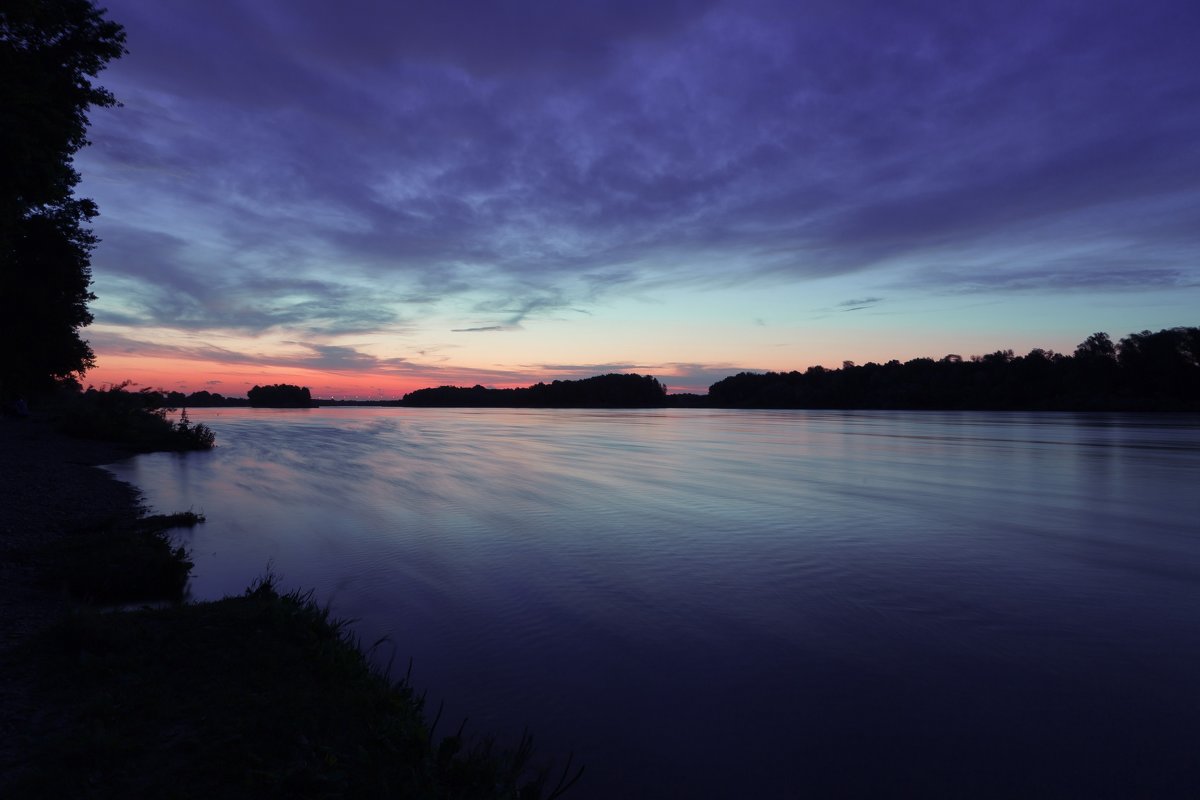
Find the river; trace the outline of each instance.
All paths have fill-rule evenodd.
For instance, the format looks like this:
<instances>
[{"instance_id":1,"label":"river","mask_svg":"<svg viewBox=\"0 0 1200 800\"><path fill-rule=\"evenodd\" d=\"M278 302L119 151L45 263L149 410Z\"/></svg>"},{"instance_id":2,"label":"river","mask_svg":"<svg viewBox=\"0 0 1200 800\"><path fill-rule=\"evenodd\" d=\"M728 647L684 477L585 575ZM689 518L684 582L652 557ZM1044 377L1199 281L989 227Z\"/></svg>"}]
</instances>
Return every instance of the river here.
<instances>
[{"instance_id":1,"label":"river","mask_svg":"<svg viewBox=\"0 0 1200 800\"><path fill-rule=\"evenodd\" d=\"M240 592L267 568L349 617L378 660L412 666L413 685L427 690L432 711L444 701L443 733L469 715L468 732L516 736L527 725L544 756L574 755L588 770L569 798L737 798L930 796L1195 797L1200 789L1200 422L1196 415L925 412L338 408L303 410L206 409L190 413L216 430L219 448L210 453L143 455L109 468L159 511L201 510L209 521L180 535L196 560L191 597L207 599Z\"/></svg>"}]
</instances>

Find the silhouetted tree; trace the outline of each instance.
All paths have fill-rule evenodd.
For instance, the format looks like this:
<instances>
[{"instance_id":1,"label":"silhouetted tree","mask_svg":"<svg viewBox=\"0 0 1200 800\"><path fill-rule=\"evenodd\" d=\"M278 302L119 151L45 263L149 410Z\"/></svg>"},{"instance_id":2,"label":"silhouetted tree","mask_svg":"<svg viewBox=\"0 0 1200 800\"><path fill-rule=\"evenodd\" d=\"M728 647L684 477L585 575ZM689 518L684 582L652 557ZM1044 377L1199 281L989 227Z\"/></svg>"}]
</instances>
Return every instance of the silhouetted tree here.
<instances>
[{"instance_id":1,"label":"silhouetted tree","mask_svg":"<svg viewBox=\"0 0 1200 800\"><path fill-rule=\"evenodd\" d=\"M1076 347L1070 368L1071 404L1074 408L1086 409L1111 408L1120 405L1116 399L1119 368L1116 357L1116 347L1107 333L1098 332L1091 335Z\"/></svg>"},{"instance_id":2,"label":"silhouetted tree","mask_svg":"<svg viewBox=\"0 0 1200 800\"><path fill-rule=\"evenodd\" d=\"M315 406L309 388L286 384L277 384L265 386L254 386L246 393L251 407L298 408L307 408Z\"/></svg>"},{"instance_id":3,"label":"silhouetted tree","mask_svg":"<svg viewBox=\"0 0 1200 800\"><path fill-rule=\"evenodd\" d=\"M1116 357L1116 348L1108 334L1103 332L1098 332L1091 335L1083 342L1078 345L1074 354L1076 358L1088 360L1097 359L1104 359L1115 361Z\"/></svg>"},{"instance_id":4,"label":"silhouetted tree","mask_svg":"<svg viewBox=\"0 0 1200 800\"><path fill-rule=\"evenodd\" d=\"M90 254L97 241L86 224L98 213L93 201L73 196L79 177L73 166L73 155L87 143L88 109L115 105L113 94L91 82L107 63L125 53L123 28L104 18L89 0L5 0L0 7L0 389L9 394L23 393L93 366L93 353L77 332L93 319L87 308L91 295Z\"/></svg>"},{"instance_id":5,"label":"silhouetted tree","mask_svg":"<svg viewBox=\"0 0 1200 800\"><path fill-rule=\"evenodd\" d=\"M740 373L711 385L707 405L734 408L824 408L1102 410L1200 410L1200 328L1190 327L1132 334L1115 346L1105 333L1093 334L1069 356L1037 348L1020 357L1008 349L966 359L951 354L937 362L924 358L858 366L846 361L838 371L812 367L802 373Z\"/></svg>"},{"instance_id":6,"label":"silhouetted tree","mask_svg":"<svg viewBox=\"0 0 1200 800\"><path fill-rule=\"evenodd\" d=\"M547 407L570 408L615 408L662 407L668 405L666 388L654 377L631 374L609 374L580 380L568 381L559 380L518 389L489 389L479 385L469 388L445 386L418 390L405 395L402 403L411 406L464 407Z\"/></svg>"},{"instance_id":7,"label":"silhouetted tree","mask_svg":"<svg viewBox=\"0 0 1200 800\"><path fill-rule=\"evenodd\" d=\"M1148 330L1132 334L1120 341L1117 348L1123 390L1135 405L1185 408L1200 402L1200 328L1177 327L1152 333Z\"/></svg>"}]
</instances>

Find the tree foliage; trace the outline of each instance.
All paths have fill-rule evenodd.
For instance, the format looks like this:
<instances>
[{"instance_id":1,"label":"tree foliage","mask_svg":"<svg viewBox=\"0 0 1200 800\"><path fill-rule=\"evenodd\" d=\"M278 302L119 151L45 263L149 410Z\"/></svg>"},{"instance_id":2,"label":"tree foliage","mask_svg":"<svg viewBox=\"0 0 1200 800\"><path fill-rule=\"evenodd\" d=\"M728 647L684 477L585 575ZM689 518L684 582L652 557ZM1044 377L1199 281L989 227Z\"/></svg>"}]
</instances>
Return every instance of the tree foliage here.
<instances>
[{"instance_id":1,"label":"tree foliage","mask_svg":"<svg viewBox=\"0 0 1200 800\"><path fill-rule=\"evenodd\" d=\"M307 408L316 406L312 399L310 389L289 384L275 384L266 386L253 386L247 393L249 404L253 407L284 408Z\"/></svg>"},{"instance_id":2,"label":"tree foliage","mask_svg":"<svg viewBox=\"0 0 1200 800\"><path fill-rule=\"evenodd\" d=\"M410 406L466 407L547 407L570 408L620 408L661 407L667 405L666 388L655 377L632 374L608 374L575 381L556 380L549 384L541 383L529 387L510 389L490 389L479 385L470 388L445 386L418 390L404 396L403 403Z\"/></svg>"},{"instance_id":3,"label":"tree foliage","mask_svg":"<svg viewBox=\"0 0 1200 800\"><path fill-rule=\"evenodd\" d=\"M203 423L192 423L185 410L173 422L168 415L176 409L162 405L162 393L147 389L135 392L127 390L130 383L126 382L99 391L90 386L86 392L74 391L59 393L50 407L50 412L59 429L71 436L122 443L142 452L161 451L207 450L215 446L215 433Z\"/></svg>"},{"instance_id":4,"label":"tree foliage","mask_svg":"<svg viewBox=\"0 0 1200 800\"><path fill-rule=\"evenodd\" d=\"M954 409L1041 410L1145 410L1200 411L1200 327L1181 327L1130 334L1115 345L1106 333L1095 333L1077 347L1073 356L1036 349L1021 357L1007 349L965 360L954 354L937 361L926 358L857 366L847 363L839 371L813 367L802 373L741 373L711 385L707 404L719 407L748 408Z\"/></svg>"},{"instance_id":5,"label":"tree foliage","mask_svg":"<svg viewBox=\"0 0 1200 800\"><path fill-rule=\"evenodd\" d=\"M80 177L72 158L87 143L88 109L116 105L112 94L92 81L107 63L125 53L123 28L107 19L89 0L5 0L0 7L0 161L0 343L0 391L18 395L93 366L95 356L78 331L93 320L86 304L95 298L91 293L90 255L97 242L87 223L98 213L93 201L73 195Z\"/></svg>"}]
</instances>

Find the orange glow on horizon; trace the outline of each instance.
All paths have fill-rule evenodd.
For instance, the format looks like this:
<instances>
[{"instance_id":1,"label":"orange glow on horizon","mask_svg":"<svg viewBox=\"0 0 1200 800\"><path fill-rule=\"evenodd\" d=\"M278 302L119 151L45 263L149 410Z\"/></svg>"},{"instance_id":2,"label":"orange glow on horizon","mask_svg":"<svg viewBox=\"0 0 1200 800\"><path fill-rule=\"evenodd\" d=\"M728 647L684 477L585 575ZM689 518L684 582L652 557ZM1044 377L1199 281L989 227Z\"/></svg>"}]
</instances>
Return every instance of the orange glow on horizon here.
<instances>
[{"instance_id":1,"label":"orange glow on horizon","mask_svg":"<svg viewBox=\"0 0 1200 800\"><path fill-rule=\"evenodd\" d=\"M253 385L285 383L308 387L314 397L338 399L397 399L414 390L445 385L462 386L483 385L494 388L516 388L559 379L580 379L592 375L558 374L547 371L531 371L526 374L514 374L507 379L497 379L496 369L474 369L470 367L436 368L424 373L417 371L400 376L376 373L332 372L266 364L225 363L211 360L184 360L153 356L99 353L97 357L98 366L87 372L81 382L84 386L105 387L131 380L133 389L149 388L188 393L204 390L230 397L243 397ZM652 374L667 386L671 393L695 391L704 394L708 385L692 385L682 376L674 375L668 370L645 368L640 374ZM609 371L633 371L596 369L596 375Z\"/></svg>"},{"instance_id":2,"label":"orange glow on horizon","mask_svg":"<svg viewBox=\"0 0 1200 800\"><path fill-rule=\"evenodd\" d=\"M337 373L268 364L232 364L213 361L187 360L120 354L98 354L96 367L85 375L81 383L99 388L131 380L136 388L150 388L188 393L204 390L232 397L244 397L248 389L256 385L287 383L309 387L314 397L336 398L395 399L417 389L450 383L460 385L471 377L468 369L449 373L431 371L428 375L412 374L401 376L367 373ZM517 383L492 385L521 385Z\"/></svg>"},{"instance_id":3,"label":"orange glow on horizon","mask_svg":"<svg viewBox=\"0 0 1200 800\"><path fill-rule=\"evenodd\" d=\"M97 354L98 366L86 374L81 383L101 388L131 380L135 387L187 392L205 390L231 397L244 397L251 386L284 383L308 387L316 398L393 400L418 389L449 385L515 388L558 379L575 380L611 372L634 372L655 377L673 393L706 393L711 383L743 371L803 371L814 365L837 370L846 359L859 364L926 357L939 358L952 351L965 357L997 350L997 343L1023 353L1036 345L1070 353L1071 347L1031 333L1008 337L991 330L950 337L938 330L911 331L905 336L881 336L873 330L853 330L825 336L791 334L794 343L770 348L753 341L740 349L733 346L737 334L731 333L715 362L703 360L696 348L665 346L661 354L650 346L630 359L616 359L622 352L603 348L587 353L573 364L593 363L597 366L539 366L537 362L553 360L533 345L515 346L502 351L483 349L460 354L466 364L401 362L399 367L365 371L319 369L288 363L294 354L280 356L281 363L271 363L271 356L261 356L262 362L172 357L161 353L140 355L131 347ZM583 341L582 349L595 339Z\"/></svg>"}]
</instances>

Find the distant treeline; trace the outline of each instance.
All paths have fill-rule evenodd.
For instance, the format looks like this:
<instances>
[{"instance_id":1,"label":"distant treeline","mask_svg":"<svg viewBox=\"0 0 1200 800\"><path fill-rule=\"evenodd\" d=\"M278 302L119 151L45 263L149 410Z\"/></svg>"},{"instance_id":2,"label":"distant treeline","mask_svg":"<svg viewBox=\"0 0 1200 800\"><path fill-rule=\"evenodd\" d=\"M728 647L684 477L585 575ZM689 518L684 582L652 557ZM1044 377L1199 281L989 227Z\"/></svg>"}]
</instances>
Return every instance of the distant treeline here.
<instances>
[{"instance_id":1,"label":"distant treeline","mask_svg":"<svg viewBox=\"0 0 1200 800\"><path fill-rule=\"evenodd\" d=\"M179 392L161 393L164 405L175 407L237 406L276 407L310 407L316 405L374 405L432 407L654 408L658 407L1035 410L1200 411L1200 327L1178 327L1159 331L1134 333L1114 343L1106 333L1092 334L1069 355L1037 348L1020 357L1010 349L967 358L957 355L858 365L846 361L839 370L813 366L802 372L740 373L712 384L707 395L669 394L654 376L610 374L579 380L561 380L515 389L445 386L414 391L397 400L355 401L313 400L308 388L282 384L250 389L248 398L229 398L205 391L185 395Z\"/></svg>"},{"instance_id":2,"label":"distant treeline","mask_svg":"<svg viewBox=\"0 0 1200 800\"><path fill-rule=\"evenodd\" d=\"M308 408L318 405L311 396L309 388L286 384L275 384L266 386L255 386L247 392L247 397L226 397L218 393L213 393L203 390L187 394L176 391L167 392L148 390L143 390L143 394L148 394L160 398L158 406L176 408L223 407L241 407Z\"/></svg>"},{"instance_id":3,"label":"distant treeline","mask_svg":"<svg viewBox=\"0 0 1200 800\"><path fill-rule=\"evenodd\" d=\"M244 397L226 397L218 393L211 393L205 390L186 394L178 391L164 392L159 392L161 399L160 405L175 408L204 407L244 407L249 405L249 400Z\"/></svg>"},{"instance_id":4,"label":"distant treeline","mask_svg":"<svg viewBox=\"0 0 1200 800\"><path fill-rule=\"evenodd\" d=\"M857 366L848 362L840 369L830 370L817 366L801 372L753 374L744 372L711 385L707 403L711 407L744 408L958 409L1003 410L1139 410L1200 411L1200 327L1178 327L1153 333L1145 331L1127 336L1114 344L1106 333L1092 334L1070 355L1039 349L1018 357L1009 349L967 359L951 354L937 361L927 358Z\"/></svg>"},{"instance_id":5,"label":"distant treeline","mask_svg":"<svg viewBox=\"0 0 1200 800\"><path fill-rule=\"evenodd\" d=\"M1021 357L1009 349L967 358L952 353L938 360L927 358L858 365L846 361L839 370L813 366L802 372L740 373L712 384L707 395L668 395L661 384L651 376L611 374L578 381L556 381L523 389L503 389L442 387L411 392L400 401L407 406L506 407L662 407L1031 410L1200 411L1200 327L1183 327L1134 333L1114 343L1106 333L1092 334L1069 355L1038 348Z\"/></svg>"},{"instance_id":6,"label":"distant treeline","mask_svg":"<svg viewBox=\"0 0 1200 800\"><path fill-rule=\"evenodd\" d=\"M434 407L550 407L573 408L617 408L662 407L669 404L666 388L653 377L630 374L607 374L586 379L571 381L556 380L551 383L539 383L528 388L491 389L478 385L468 388L446 386L418 390L404 396L402 403L407 406Z\"/></svg>"}]
</instances>

